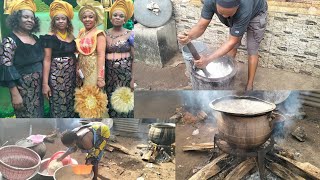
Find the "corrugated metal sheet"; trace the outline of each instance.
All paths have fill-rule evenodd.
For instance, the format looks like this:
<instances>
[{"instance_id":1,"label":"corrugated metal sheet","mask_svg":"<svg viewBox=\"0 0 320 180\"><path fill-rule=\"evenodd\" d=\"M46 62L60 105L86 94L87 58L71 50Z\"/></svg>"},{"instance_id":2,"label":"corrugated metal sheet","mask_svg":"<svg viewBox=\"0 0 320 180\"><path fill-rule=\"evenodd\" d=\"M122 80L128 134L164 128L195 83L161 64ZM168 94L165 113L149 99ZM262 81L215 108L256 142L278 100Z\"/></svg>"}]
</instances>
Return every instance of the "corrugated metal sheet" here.
<instances>
[{"instance_id":1,"label":"corrugated metal sheet","mask_svg":"<svg viewBox=\"0 0 320 180\"><path fill-rule=\"evenodd\" d=\"M140 132L140 126L141 120L139 119L131 119L127 118L125 119L113 119L114 129L117 131L127 132L136 133Z\"/></svg>"},{"instance_id":2,"label":"corrugated metal sheet","mask_svg":"<svg viewBox=\"0 0 320 180\"><path fill-rule=\"evenodd\" d=\"M319 107L320 109L320 91L302 91L301 90L299 99L301 99L302 103L305 105L315 107Z\"/></svg>"}]
</instances>

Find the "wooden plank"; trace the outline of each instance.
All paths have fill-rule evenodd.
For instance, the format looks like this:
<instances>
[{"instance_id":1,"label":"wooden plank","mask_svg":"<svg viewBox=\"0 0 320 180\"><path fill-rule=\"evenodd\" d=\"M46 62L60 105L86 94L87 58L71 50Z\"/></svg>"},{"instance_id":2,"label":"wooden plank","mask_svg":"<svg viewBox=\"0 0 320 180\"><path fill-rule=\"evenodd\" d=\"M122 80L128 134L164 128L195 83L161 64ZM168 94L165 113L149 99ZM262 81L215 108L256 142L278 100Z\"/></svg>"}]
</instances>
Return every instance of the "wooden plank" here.
<instances>
[{"instance_id":1,"label":"wooden plank","mask_svg":"<svg viewBox=\"0 0 320 180\"><path fill-rule=\"evenodd\" d=\"M223 154L221 155L205 166L191 177L189 180L206 180L213 176L217 174L222 169L216 164L220 161L229 156L228 154Z\"/></svg>"},{"instance_id":2,"label":"wooden plank","mask_svg":"<svg viewBox=\"0 0 320 180\"><path fill-rule=\"evenodd\" d=\"M304 172L309 176L314 179L320 179L320 169L313 165L308 162L304 162L304 163L293 160L277 154L275 154L275 156L281 159L286 161L288 163L292 165L300 170Z\"/></svg>"},{"instance_id":3,"label":"wooden plank","mask_svg":"<svg viewBox=\"0 0 320 180\"><path fill-rule=\"evenodd\" d=\"M118 144L110 143L108 143L108 145L119 151L129 155L132 155L130 151L126 148Z\"/></svg>"},{"instance_id":4,"label":"wooden plank","mask_svg":"<svg viewBox=\"0 0 320 180\"><path fill-rule=\"evenodd\" d=\"M295 174L286 168L280 165L281 164L274 163L270 163L270 165L266 167L269 169L269 170L278 176L283 179L290 180L304 180L304 178L300 176Z\"/></svg>"},{"instance_id":5,"label":"wooden plank","mask_svg":"<svg viewBox=\"0 0 320 180\"><path fill-rule=\"evenodd\" d=\"M148 148L148 145L146 144L139 144L135 147L138 149Z\"/></svg>"},{"instance_id":6,"label":"wooden plank","mask_svg":"<svg viewBox=\"0 0 320 180\"><path fill-rule=\"evenodd\" d=\"M214 143L199 143L201 144L197 144L184 146L182 148L183 151L209 151L213 149L214 147Z\"/></svg>"},{"instance_id":7,"label":"wooden plank","mask_svg":"<svg viewBox=\"0 0 320 180\"><path fill-rule=\"evenodd\" d=\"M153 150L149 150L147 153L143 154L142 159L142 160L150 162L154 162L155 161L151 161L151 157L153 153Z\"/></svg>"},{"instance_id":8,"label":"wooden plank","mask_svg":"<svg viewBox=\"0 0 320 180\"><path fill-rule=\"evenodd\" d=\"M240 179L246 175L249 171L255 167L255 160L254 158L250 158L245 161L244 161L241 163L234 169L225 177L225 180L229 180Z\"/></svg>"}]
</instances>

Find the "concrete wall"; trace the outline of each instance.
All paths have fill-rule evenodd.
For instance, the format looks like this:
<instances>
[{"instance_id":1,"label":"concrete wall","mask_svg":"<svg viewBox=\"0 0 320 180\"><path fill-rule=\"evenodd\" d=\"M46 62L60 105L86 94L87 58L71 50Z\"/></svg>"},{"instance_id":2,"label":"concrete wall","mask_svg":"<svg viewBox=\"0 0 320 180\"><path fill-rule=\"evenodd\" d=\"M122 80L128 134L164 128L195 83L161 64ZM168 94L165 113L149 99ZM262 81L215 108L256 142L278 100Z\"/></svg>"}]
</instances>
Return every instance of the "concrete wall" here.
<instances>
[{"instance_id":1,"label":"concrete wall","mask_svg":"<svg viewBox=\"0 0 320 180\"><path fill-rule=\"evenodd\" d=\"M260 57L259 66L278 69L320 77L320 1L309 1L301 3L272 1L268 0L269 8L268 15L269 15L267 28L265 36L261 44L259 53ZM173 0L174 12L174 16L176 21L177 33L183 32L184 30L189 29L194 25L195 25L200 17L202 6L200 0ZM198 39L205 42L216 49L228 38L229 33L229 29L219 21L215 15L204 35ZM237 56L237 61L247 62L246 42L246 38L244 37Z\"/></svg>"}]
</instances>

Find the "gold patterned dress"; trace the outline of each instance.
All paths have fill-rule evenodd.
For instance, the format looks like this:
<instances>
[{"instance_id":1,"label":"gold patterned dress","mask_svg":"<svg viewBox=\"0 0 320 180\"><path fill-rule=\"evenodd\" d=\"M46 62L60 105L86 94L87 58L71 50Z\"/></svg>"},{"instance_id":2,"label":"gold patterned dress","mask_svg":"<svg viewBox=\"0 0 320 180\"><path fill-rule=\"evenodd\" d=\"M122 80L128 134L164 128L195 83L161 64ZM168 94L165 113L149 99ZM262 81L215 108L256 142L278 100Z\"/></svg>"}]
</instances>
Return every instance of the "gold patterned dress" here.
<instances>
[{"instance_id":1,"label":"gold patterned dress","mask_svg":"<svg viewBox=\"0 0 320 180\"><path fill-rule=\"evenodd\" d=\"M79 68L82 72L84 76L83 85L83 86L90 85L97 85L98 73L98 64L97 60L98 58L96 49L97 47L97 35L100 33L105 33L101 30L97 30L93 33L91 33L91 36L86 36L85 31L85 29L81 29L79 33L79 37L75 40L76 42L77 49L79 53Z\"/></svg>"},{"instance_id":2,"label":"gold patterned dress","mask_svg":"<svg viewBox=\"0 0 320 180\"><path fill-rule=\"evenodd\" d=\"M78 67L82 72L84 76L82 83L81 88L77 88L75 92L75 111L78 113L80 117L87 118L99 118L107 116L107 95L99 88L97 84L98 78L98 70L98 55L97 48L99 45L97 41L98 36L101 32L105 36L104 31L95 29L89 34L85 34L85 29L81 29L78 38L75 40L77 49L79 53L78 62Z\"/></svg>"}]
</instances>

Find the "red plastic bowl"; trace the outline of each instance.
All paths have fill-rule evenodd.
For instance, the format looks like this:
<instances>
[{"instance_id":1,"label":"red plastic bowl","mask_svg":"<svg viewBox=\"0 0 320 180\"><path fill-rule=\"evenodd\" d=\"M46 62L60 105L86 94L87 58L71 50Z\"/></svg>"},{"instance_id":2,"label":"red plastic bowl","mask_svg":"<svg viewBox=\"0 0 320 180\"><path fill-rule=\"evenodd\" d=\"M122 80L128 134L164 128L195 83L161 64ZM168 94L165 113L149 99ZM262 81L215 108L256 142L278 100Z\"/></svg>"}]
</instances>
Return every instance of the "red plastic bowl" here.
<instances>
[{"instance_id":1,"label":"red plastic bowl","mask_svg":"<svg viewBox=\"0 0 320 180\"><path fill-rule=\"evenodd\" d=\"M55 155L54 153L50 159L48 164L53 160L57 159L65 153L65 151L59 151L55 153ZM71 158L69 154L68 156L63 159L62 162L64 166L67 165L71 164Z\"/></svg>"}]
</instances>

